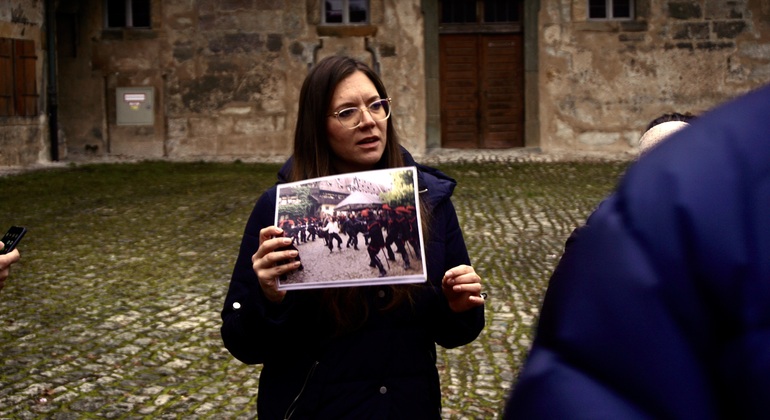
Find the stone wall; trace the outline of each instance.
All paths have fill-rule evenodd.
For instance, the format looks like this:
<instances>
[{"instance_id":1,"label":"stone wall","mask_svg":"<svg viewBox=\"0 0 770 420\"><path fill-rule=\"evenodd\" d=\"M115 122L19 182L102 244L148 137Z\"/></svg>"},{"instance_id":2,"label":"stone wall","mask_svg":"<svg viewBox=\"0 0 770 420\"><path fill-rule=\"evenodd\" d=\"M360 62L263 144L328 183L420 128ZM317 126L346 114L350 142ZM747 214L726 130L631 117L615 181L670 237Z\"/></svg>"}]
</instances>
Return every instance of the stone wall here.
<instances>
[{"instance_id":1,"label":"stone wall","mask_svg":"<svg viewBox=\"0 0 770 420\"><path fill-rule=\"evenodd\" d=\"M407 148L419 155L428 149L427 133L431 133L430 148L440 147L438 92L437 24L438 0L371 0L371 25L340 27L322 26L319 0L153 0L152 29L104 29L104 0L56 0L56 49L59 157L63 160L92 160L107 156L132 158L282 160L291 152L299 89L310 65L329 54L353 55L379 68L393 101L394 120ZM699 113L770 81L770 0L636 0L636 20L601 22L587 20L586 0L534 0L526 4L523 26L526 33L526 145L549 151L625 152L633 150L647 122L667 111ZM0 165L24 165L50 160L46 73L45 13L42 0L0 1L0 36L35 40L38 52L39 117L0 119ZM117 87L152 87L152 123L145 125L117 125Z\"/></svg>"},{"instance_id":2,"label":"stone wall","mask_svg":"<svg viewBox=\"0 0 770 420\"><path fill-rule=\"evenodd\" d=\"M379 67L394 102L394 113L399 131L405 139L405 145L418 151L424 149L425 103L422 51L422 17L418 1L371 0L371 25L357 28L325 28L320 26L320 2L312 0L275 1L259 0L166 0L154 3L152 29L104 30L101 25L102 2L98 0L77 1L69 0L59 6L76 16L79 26L76 44L82 55L61 59L60 77L72 81L67 92L62 92L62 103L68 105L61 119L71 159L88 158L108 153L113 156L185 159L238 159L261 160L286 157L291 151L299 90L309 67L317 60L332 54L349 54ZM154 124L141 126L116 125L115 88L151 85L155 90Z\"/></svg>"},{"instance_id":3,"label":"stone wall","mask_svg":"<svg viewBox=\"0 0 770 420\"><path fill-rule=\"evenodd\" d=\"M0 166L26 166L47 158L48 150L47 133L47 119L45 115L45 90L43 81L45 60L44 41L43 37L44 13L43 5L41 0L21 0L12 2L4 1L0 2L0 37L5 38L31 40L35 43L37 59L36 64L37 91L39 95L38 103L39 115L31 117L0 117Z\"/></svg>"},{"instance_id":4,"label":"stone wall","mask_svg":"<svg viewBox=\"0 0 770 420\"><path fill-rule=\"evenodd\" d=\"M540 54L539 58L541 143L545 149L624 151L635 145L643 130L650 121L665 112L689 112L697 114L749 90L770 82L770 2L763 0L724 1L720 0L637 0L637 20L630 22L604 22L588 21L584 0L555 0L542 2L540 14Z\"/></svg>"}]
</instances>

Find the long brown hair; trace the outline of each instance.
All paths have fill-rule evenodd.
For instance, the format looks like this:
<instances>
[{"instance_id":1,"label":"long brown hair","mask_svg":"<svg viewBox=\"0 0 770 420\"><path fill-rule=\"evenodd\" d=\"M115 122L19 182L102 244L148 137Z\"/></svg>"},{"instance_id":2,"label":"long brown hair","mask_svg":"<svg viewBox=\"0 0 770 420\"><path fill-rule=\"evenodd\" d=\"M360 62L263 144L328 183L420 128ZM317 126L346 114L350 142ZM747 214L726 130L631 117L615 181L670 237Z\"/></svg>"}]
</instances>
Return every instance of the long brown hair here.
<instances>
[{"instance_id":1,"label":"long brown hair","mask_svg":"<svg viewBox=\"0 0 770 420\"><path fill-rule=\"evenodd\" d=\"M342 56L331 56L322 60L311 69L302 86L300 93L297 123L295 129L293 154L294 160L290 180L296 181L325 176L336 175L332 162L334 155L330 145L327 129L327 120L332 97L337 86L341 81L358 71L364 73L373 83L382 99L389 97L383 83L377 74L366 64L353 58ZM393 125L393 116L387 120L387 133L385 151L374 169L394 168L404 166L399 139Z\"/></svg>"},{"instance_id":2,"label":"long brown hair","mask_svg":"<svg viewBox=\"0 0 770 420\"><path fill-rule=\"evenodd\" d=\"M324 176L337 175L332 161L335 157L330 145L327 129L327 120L332 97L338 84L357 71L364 73L373 83L382 99L389 97L383 83L377 74L366 64L353 58L342 56L331 56L322 60L312 68L303 83L300 93L298 114L294 138L293 165L290 176L290 181L297 181ZM361 287L352 288L333 288L317 291L322 306L332 318L336 334L342 334L356 330L366 322L371 309L367 303ZM393 116L387 120L386 146L380 161L375 165L375 169L395 168L405 166L398 137L393 124ZM390 310L406 302L413 302L412 293L416 287L407 285L392 285L392 301L380 310Z\"/></svg>"}]
</instances>

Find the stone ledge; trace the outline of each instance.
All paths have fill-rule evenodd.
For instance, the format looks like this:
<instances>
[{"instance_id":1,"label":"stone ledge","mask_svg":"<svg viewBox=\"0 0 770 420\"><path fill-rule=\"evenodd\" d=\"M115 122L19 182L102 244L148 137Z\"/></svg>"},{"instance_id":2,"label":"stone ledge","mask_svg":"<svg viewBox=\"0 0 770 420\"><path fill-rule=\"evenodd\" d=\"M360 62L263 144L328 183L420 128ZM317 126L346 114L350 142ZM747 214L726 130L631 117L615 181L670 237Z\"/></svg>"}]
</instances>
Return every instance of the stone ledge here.
<instances>
[{"instance_id":1,"label":"stone ledge","mask_svg":"<svg viewBox=\"0 0 770 420\"><path fill-rule=\"evenodd\" d=\"M375 36L377 32L377 26L371 25L319 25L316 30L316 31L319 36L339 37L352 37Z\"/></svg>"}]
</instances>

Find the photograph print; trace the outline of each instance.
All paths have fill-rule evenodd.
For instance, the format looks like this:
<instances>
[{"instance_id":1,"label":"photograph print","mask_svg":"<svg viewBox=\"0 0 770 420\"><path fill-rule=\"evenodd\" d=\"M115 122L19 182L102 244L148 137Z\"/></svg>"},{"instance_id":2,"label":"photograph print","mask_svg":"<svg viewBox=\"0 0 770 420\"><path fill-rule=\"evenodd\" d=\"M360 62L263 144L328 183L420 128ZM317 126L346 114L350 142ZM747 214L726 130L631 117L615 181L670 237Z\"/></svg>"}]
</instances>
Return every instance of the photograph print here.
<instances>
[{"instance_id":1,"label":"photograph print","mask_svg":"<svg viewBox=\"0 0 770 420\"><path fill-rule=\"evenodd\" d=\"M288 248L298 250L299 269L279 278L280 290L424 282L426 278L419 200L417 189L417 172L415 166L344 174L278 185L275 225L283 229L284 235L293 239Z\"/></svg>"}]
</instances>

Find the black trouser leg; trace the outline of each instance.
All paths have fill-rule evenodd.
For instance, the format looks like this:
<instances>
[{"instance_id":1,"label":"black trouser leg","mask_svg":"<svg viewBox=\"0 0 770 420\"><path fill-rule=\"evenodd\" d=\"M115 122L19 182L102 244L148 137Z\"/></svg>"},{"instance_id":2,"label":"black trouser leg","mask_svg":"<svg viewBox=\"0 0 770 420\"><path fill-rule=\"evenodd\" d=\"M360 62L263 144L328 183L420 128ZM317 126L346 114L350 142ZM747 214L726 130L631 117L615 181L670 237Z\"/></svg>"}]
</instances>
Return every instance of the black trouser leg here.
<instances>
[{"instance_id":1,"label":"black trouser leg","mask_svg":"<svg viewBox=\"0 0 770 420\"><path fill-rule=\"evenodd\" d=\"M411 268L410 263L408 251L406 250L404 241L402 239L398 239L397 241L396 239L397 250L401 255L404 262L404 268L407 269Z\"/></svg>"},{"instance_id":2,"label":"black trouser leg","mask_svg":"<svg viewBox=\"0 0 770 420\"><path fill-rule=\"evenodd\" d=\"M392 261L395 261L395 256L392 250L390 245L395 242L395 238L393 238L390 236L387 238L385 248L388 255L388 259Z\"/></svg>"},{"instance_id":3,"label":"black trouser leg","mask_svg":"<svg viewBox=\"0 0 770 420\"><path fill-rule=\"evenodd\" d=\"M387 273L377 255L374 255L374 260L375 264L379 270L379 275L380 277L384 277Z\"/></svg>"}]
</instances>

